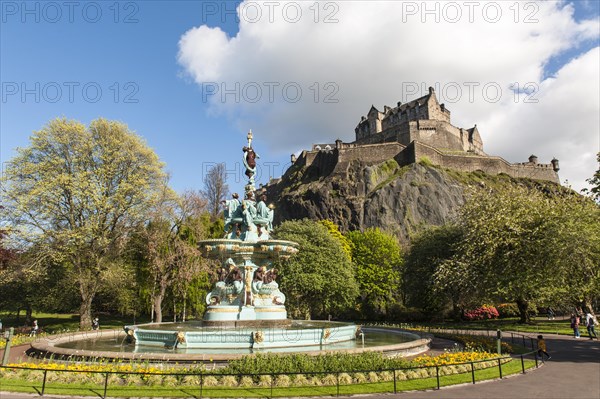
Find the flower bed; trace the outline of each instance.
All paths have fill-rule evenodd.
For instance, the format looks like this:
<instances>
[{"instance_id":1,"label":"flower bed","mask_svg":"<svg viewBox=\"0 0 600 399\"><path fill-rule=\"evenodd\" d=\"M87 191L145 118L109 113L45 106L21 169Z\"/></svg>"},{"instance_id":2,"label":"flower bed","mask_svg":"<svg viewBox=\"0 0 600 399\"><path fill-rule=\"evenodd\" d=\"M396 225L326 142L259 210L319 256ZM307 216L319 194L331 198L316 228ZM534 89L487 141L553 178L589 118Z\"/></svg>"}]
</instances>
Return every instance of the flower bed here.
<instances>
[{"instance_id":1,"label":"flower bed","mask_svg":"<svg viewBox=\"0 0 600 399\"><path fill-rule=\"evenodd\" d=\"M343 371L339 369L335 371L316 371L299 373L289 370L281 374L274 370L265 372L261 375L248 373L231 375L222 370L206 370L204 366L176 367L159 367L143 363L118 364L114 363L82 364L59 364L51 363L29 363L9 364L7 368L0 368L0 378L23 380L41 379L43 370L48 370L47 383L70 383L98 385L103 384L106 373L108 373L108 385L113 386L159 386L163 387L186 386L198 386L202 377L202 386L213 387L221 386L228 387L268 387L272 385L276 387L324 386L366 384L394 381L394 370L388 370L368 371L370 370ZM438 372L441 376L471 372L469 362L474 362L474 369L478 370L497 366L497 355L485 352L456 352L433 356L421 356L395 370L396 380L400 381L435 377ZM503 362L510 361L510 358L503 358Z\"/></svg>"}]
</instances>

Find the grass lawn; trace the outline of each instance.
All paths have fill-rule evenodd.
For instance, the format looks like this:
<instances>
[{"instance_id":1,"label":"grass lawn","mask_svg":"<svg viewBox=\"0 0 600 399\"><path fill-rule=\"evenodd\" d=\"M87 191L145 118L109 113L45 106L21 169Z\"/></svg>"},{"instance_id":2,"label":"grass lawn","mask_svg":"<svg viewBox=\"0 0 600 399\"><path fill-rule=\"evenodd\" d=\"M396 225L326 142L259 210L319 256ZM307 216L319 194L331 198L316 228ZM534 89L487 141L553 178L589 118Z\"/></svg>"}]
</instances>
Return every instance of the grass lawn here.
<instances>
[{"instance_id":1,"label":"grass lawn","mask_svg":"<svg viewBox=\"0 0 600 399\"><path fill-rule=\"evenodd\" d=\"M235 387L202 387L202 393L203 397L278 397L301 396L329 396L338 394L338 388L334 386L303 386L299 387L272 387L251 387L247 388ZM151 386L108 386L107 396L117 397L188 397L200 395L200 386L183 386L173 387ZM44 394L95 396L103 396L104 385L86 384L80 384L74 382L69 384L61 383L47 383ZM343 385L339 386L339 394L346 395L365 393L373 393L394 392L394 381L384 382ZM38 394L41 392L42 381L41 372L39 380L28 380L0 379L0 385L4 391L23 392ZM436 378L396 381L396 388L397 392L414 390L433 389L437 387ZM472 375L470 371L466 373L440 376L440 386L446 386L472 382ZM475 371L475 381L499 378L499 371L497 366ZM521 363L518 358L502 365L502 371L504 376L521 373ZM526 360L525 364L526 370L535 367L534 361Z\"/></svg>"},{"instance_id":2,"label":"grass lawn","mask_svg":"<svg viewBox=\"0 0 600 399\"><path fill-rule=\"evenodd\" d=\"M478 321L464 322L456 322L420 323L415 323L415 325L436 328L463 329L486 330L490 330L494 331L498 329L505 331L511 331L525 333L540 333L563 334L569 335L573 333L570 327L570 319L561 319L549 320L545 317L532 318L531 323L527 324L520 324L518 318L494 319Z\"/></svg>"},{"instance_id":3,"label":"grass lawn","mask_svg":"<svg viewBox=\"0 0 600 399\"><path fill-rule=\"evenodd\" d=\"M79 329L79 314L57 314L34 312L32 315L33 318L38 320L38 324L43 331L50 334L57 333L67 330L71 331L75 331ZM121 329L124 325L133 324L134 320L131 316L98 315L101 329ZM15 315L16 314L0 311L0 318L2 321L4 330L10 327L30 329L25 320L25 315L22 313L18 321ZM136 318L135 323L144 323L150 322L149 316Z\"/></svg>"}]
</instances>

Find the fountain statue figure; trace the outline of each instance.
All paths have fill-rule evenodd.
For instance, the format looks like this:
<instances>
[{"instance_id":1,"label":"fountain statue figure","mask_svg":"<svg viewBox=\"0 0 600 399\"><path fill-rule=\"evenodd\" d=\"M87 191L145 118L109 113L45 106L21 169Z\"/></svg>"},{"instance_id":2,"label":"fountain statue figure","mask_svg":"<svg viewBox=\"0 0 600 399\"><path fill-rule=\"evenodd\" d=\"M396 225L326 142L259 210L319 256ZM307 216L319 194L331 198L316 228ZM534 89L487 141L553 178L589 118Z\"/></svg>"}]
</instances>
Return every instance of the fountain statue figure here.
<instances>
[{"instance_id":1,"label":"fountain statue figure","mask_svg":"<svg viewBox=\"0 0 600 399\"><path fill-rule=\"evenodd\" d=\"M234 193L231 199L223 201L225 221L225 235L223 239L205 240L199 243L204 256L222 261L218 279L213 289L206 297L207 310L203 321L208 325L230 325L257 324L282 325L289 324L285 307L285 296L280 290L277 281L277 271L273 266L274 260L287 258L297 252L297 243L287 241L271 240L271 234L273 227L274 205L268 203L265 193L258 193L255 187L256 159L259 158L252 146L253 136L251 130L247 136L248 143L243 148L243 161L248 181L244 188L244 197L240 200L239 195Z\"/></svg>"}]
</instances>

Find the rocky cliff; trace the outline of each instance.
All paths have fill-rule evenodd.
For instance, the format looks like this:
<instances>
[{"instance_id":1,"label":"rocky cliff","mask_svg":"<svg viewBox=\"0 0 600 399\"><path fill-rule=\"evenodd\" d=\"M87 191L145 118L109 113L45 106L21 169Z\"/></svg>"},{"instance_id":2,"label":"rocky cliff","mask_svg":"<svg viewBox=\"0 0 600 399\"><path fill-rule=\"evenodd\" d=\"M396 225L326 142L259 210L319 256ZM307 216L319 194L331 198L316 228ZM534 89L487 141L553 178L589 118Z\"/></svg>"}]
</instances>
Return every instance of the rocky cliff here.
<instances>
[{"instance_id":1,"label":"rocky cliff","mask_svg":"<svg viewBox=\"0 0 600 399\"><path fill-rule=\"evenodd\" d=\"M332 172L332 168L326 168L327 172L310 167L292 166L278 183L269 185L267 191L268 198L276 204L275 224L285 220L306 218L317 219L329 219L336 223L342 231L355 230L362 230L369 227L378 227L395 235L404 243L409 242L412 235L429 225L440 225L450 220L465 201L469 187L485 187L490 185L511 184L517 180L505 175L489 176L481 172L458 172L433 166L426 162L400 167L394 158L384 162L370 165L357 161L349 162L344 170Z\"/></svg>"}]
</instances>

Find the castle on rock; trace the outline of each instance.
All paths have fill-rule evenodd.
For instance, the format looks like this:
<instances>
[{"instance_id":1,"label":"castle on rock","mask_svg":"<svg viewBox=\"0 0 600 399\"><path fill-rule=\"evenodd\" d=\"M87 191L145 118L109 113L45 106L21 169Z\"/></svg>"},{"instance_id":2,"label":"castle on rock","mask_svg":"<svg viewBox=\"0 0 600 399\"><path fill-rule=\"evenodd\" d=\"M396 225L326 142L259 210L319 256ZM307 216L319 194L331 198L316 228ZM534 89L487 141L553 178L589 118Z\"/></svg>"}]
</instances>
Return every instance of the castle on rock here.
<instances>
[{"instance_id":1,"label":"castle on rock","mask_svg":"<svg viewBox=\"0 0 600 399\"><path fill-rule=\"evenodd\" d=\"M470 172L481 171L491 175L503 173L516 178L529 178L559 183L558 173L559 167L558 159L554 159L548 164L539 163L535 154L529 157L528 162L518 163L510 163L501 157L488 155L484 152L482 140L476 124L470 128L460 128L451 124L451 112L444 105L438 102L433 88L429 88L428 94L407 103L398 102L395 107L384 106L382 112L372 105L367 115L362 117L355 129L355 142L345 143L338 139L334 143L314 144L311 150L305 150L297 158L292 154L292 165L303 167L309 167L324 176L333 173L345 173L349 165L354 161L359 161L365 164L374 164L383 162L393 158L401 166L425 160L441 167Z\"/></svg>"}]
</instances>

